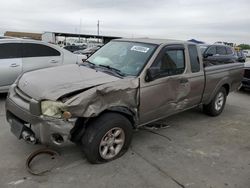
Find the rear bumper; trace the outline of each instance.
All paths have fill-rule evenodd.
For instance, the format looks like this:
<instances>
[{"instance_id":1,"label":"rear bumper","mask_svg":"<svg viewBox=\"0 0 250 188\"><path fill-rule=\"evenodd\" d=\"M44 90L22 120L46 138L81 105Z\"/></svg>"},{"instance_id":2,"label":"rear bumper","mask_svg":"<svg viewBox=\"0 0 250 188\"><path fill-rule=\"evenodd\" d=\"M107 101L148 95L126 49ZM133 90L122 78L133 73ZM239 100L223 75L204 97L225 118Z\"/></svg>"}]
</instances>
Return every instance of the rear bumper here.
<instances>
[{"instance_id":1,"label":"rear bumper","mask_svg":"<svg viewBox=\"0 0 250 188\"><path fill-rule=\"evenodd\" d=\"M74 127L75 123L75 120L73 119L70 121L66 121L62 119L51 118L42 116L36 115L31 114L30 109L29 111L31 105L25 103L28 101L18 101L21 100L14 91L9 91L11 92L7 98L6 101L6 115L7 121L10 123L12 130L15 125L14 126L13 121L17 121L21 123L25 126L25 128L29 129L33 132L35 137L40 143L48 145L65 145L69 143L70 137L70 130ZM53 135L59 135L63 138L63 142L59 143L55 141L55 139Z\"/></svg>"},{"instance_id":2,"label":"rear bumper","mask_svg":"<svg viewBox=\"0 0 250 188\"><path fill-rule=\"evenodd\" d=\"M250 79L244 77L242 81L242 86L246 88L250 88Z\"/></svg>"}]
</instances>

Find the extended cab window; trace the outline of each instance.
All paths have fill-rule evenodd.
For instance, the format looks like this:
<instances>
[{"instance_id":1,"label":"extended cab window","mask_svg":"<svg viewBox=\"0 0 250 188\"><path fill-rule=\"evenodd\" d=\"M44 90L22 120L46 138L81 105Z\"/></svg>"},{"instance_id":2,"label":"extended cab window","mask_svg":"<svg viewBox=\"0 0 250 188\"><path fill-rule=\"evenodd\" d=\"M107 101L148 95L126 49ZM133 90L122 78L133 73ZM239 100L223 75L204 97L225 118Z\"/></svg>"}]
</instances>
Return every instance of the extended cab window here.
<instances>
[{"instance_id":1,"label":"extended cab window","mask_svg":"<svg viewBox=\"0 0 250 188\"><path fill-rule=\"evenodd\" d=\"M20 58L22 57L21 48L21 44L19 43L3 43L5 44L0 44L0 59L5 59L16 58Z\"/></svg>"},{"instance_id":2,"label":"extended cab window","mask_svg":"<svg viewBox=\"0 0 250 188\"><path fill-rule=\"evenodd\" d=\"M183 73L185 69L185 65L184 50L182 49L170 49L166 48L160 56L152 66L152 67L159 68L160 70L160 77L175 75L181 74Z\"/></svg>"},{"instance_id":3,"label":"extended cab window","mask_svg":"<svg viewBox=\"0 0 250 188\"><path fill-rule=\"evenodd\" d=\"M37 57L54 56L59 56L61 55L60 52L55 49L45 45L32 43L24 43L23 46L23 57Z\"/></svg>"},{"instance_id":4,"label":"extended cab window","mask_svg":"<svg viewBox=\"0 0 250 188\"><path fill-rule=\"evenodd\" d=\"M190 60L191 68L191 70L193 73L198 72L200 71L200 67L199 58L197 50L197 47L194 45L189 45L188 47Z\"/></svg>"}]
</instances>

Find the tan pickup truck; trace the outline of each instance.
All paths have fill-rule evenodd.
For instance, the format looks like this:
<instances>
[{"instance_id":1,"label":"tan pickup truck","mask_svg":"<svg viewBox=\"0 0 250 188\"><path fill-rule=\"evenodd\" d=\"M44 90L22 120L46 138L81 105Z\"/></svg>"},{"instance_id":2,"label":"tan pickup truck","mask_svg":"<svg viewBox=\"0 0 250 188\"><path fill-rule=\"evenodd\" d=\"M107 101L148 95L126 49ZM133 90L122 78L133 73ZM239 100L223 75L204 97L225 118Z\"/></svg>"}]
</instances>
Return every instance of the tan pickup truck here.
<instances>
[{"instance_id":1,"label":"tan pickup truck","mask_svg":"<svg viewBox=\"0 0 250 188\"><path fill-rule=\"evenodd\" d=\"M243 74L243 63L222 64L206 67L204 66L200 50L195 44L182 41L150 39L118 39L112 41L104 46L81 64L68 65L25 73L17 79L10 89L6 103L6 115L12 131L17 137L31 143L65 145L69 140L81 144L88 160L92 163L106 162L119 157L128 149L132 138L133 129L159 120L188 109L203 105L203 111L212 116L217 116L223 111L228 93L240 87Z\"/></svg>"}]
</instances>

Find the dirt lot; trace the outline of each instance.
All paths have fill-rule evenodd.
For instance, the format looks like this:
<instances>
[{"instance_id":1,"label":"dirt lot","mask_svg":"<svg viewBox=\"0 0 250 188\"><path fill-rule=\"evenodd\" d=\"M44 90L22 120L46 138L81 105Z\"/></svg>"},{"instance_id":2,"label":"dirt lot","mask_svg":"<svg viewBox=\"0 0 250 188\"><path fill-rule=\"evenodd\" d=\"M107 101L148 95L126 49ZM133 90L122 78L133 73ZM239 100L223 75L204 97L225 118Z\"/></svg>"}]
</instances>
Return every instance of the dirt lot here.
<instances>
[{"instance_id":1,"label":"dirt lot","mask_svg":"<svg viewBox=\"0 0 250 188\"><path fill-rule=\"evenodd\" d=\"M209 117L205 115L198 109L191 110L168 118L165 122L168 126L166 128L151 130L140 130L135 132L131 148L122 158L106 164L98 165L91 165L85 160L80 148L73 145L63 148L56 149L61 153L61 159L58 167L45 175L41 176L31 176L25 169L25 161L28 155L33 151L44 146L35 145L29 145L22 141L17 140L10 132L9 127L5 119L5 115L4 104L5 96L1 95L0 100L0 124L1 128L0 135L0 183L1 187L61 187L109 187L158 187L181 188L185 187L200 188L218 188L229 187L246 188L250 187L250 91L234 92L229 96L225 110L221 116L217 117ZM36 161L35 167L43 167L49 164L50 161L42 159Z\"/></svg>"}]
</instances>

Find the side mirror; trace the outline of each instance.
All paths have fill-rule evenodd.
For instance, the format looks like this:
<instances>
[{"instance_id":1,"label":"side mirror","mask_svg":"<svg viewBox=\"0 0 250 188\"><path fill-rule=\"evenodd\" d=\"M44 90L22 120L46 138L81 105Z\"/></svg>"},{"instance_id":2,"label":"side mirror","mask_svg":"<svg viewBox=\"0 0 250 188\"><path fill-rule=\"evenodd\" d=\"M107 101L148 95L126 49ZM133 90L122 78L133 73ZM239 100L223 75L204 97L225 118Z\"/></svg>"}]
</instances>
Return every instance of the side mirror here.
<instances>
[{"instance_id":1,"label":"side mirror","mask_svg":"<svg viewBox=\"0 0 250 188\"><path fill-rule=\"evenodd\" d=\"M213 56L213 54L208 53L204 53L203 56L205 58L210 57L208 56Z\"/></svg>"},{"instance_id":2,"label":"side mirror","mask_svg":"<svg viewBox=\"0 0 250 188\"><path fill-rule=\"evenodd\" d=\"M78 65L86 61L87 60L87 56L85 55L79 55L78 53L77 57L77 61L76 64L78 64Z\"/></svg>"},{"instance_id":3,"label":"side mirror","mask_svg":"<svg viewBox=\"0 0 250 188\"><path fill-rule=\"evenodd\" d=\"M160 68L158 67L149 67L151 68L147 69L146 78L145 76L145 81L148 82L152 81L158 77L160 76L161 72Z\"/></svg>"},{"instance_id":4,"label":"side mirror","mask_svg":"<svg viewBox=\"0 0 250 188\"><path fill-rule=\"evenodd\" d=\"M86 61L88 57L85 55L81 55L82 62L85 62Z\"/></svg>"}]
</instances>

